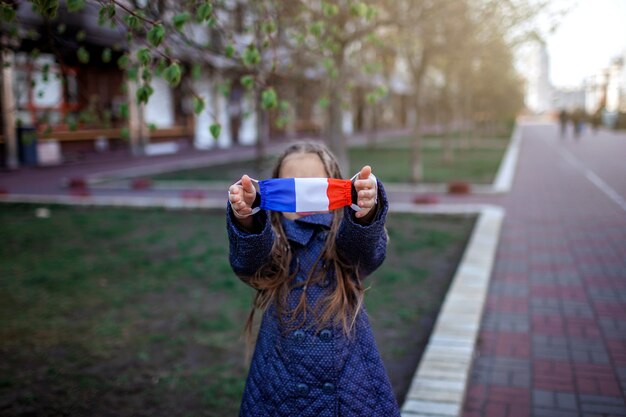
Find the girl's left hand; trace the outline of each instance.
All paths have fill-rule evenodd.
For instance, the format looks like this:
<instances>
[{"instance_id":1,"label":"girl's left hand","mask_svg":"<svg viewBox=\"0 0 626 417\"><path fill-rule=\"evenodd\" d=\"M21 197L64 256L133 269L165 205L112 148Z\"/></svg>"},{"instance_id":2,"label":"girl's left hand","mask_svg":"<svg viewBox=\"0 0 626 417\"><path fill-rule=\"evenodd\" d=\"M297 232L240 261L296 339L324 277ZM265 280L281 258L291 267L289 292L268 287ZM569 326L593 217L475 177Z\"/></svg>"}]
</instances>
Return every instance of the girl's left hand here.
<instances>
[{"instance_id":1,"label":"girl's left hand","mask_svg":"<svg viewBox=\"0 0 626 417\"><path fill-rule=\"evenodd\" d=\"M366 165L360 171L357 178L354 183L355 190L357 191L357 204L362 210L354 213L356 218L363 218L370 214L375 206L377 201L377 184L375 179L371 176L372 170L370 166Z\"/></svg>"}]
</instances>

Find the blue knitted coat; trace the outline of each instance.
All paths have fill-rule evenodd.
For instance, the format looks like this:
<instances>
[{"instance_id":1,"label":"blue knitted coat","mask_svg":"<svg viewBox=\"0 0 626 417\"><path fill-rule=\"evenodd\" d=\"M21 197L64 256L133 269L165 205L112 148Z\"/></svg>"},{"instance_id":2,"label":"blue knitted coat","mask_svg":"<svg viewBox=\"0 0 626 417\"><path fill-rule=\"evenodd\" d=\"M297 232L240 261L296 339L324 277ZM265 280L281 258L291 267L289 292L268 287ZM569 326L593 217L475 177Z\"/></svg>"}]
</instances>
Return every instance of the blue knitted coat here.
<instances>
[{"instance_id":1,"label":"blue knitted coat","mask_svg":"<svg viewBox=\"0 0 626 417\"><path fill-rule=\"evenodd\" d=\"M353 335L346 337L340 327L328 327L316 332L315 327L295 329L288 332L280 331L275 306L270 306L264 313L241 404L240 417L388 417L401 416L374 339L365 309L358 314ZM383 187L379 181L378 212L371 224L364 226L354 222L352 209L345 208L343 219L336 237L336 249L344 259L358 266L361 278L373 272L385 259L387 239L384 226L388 205ZM265 210L254 215L259 233L248 233L235 226L232 212L228 204L227 226L230 243L230 260L233 270L244 282L268 261L275 235ZM290 244L294 260L291 266L295 281L304 281L324 247L333 213L304 216L294 221L283 218L282 224ZM310 306L334 288L335 275L331 270L325 279L306 288L307 300ZM288 298L289 308L294 308L303 290L302 286L294 286Z\"/></svg>"}]
</instances>

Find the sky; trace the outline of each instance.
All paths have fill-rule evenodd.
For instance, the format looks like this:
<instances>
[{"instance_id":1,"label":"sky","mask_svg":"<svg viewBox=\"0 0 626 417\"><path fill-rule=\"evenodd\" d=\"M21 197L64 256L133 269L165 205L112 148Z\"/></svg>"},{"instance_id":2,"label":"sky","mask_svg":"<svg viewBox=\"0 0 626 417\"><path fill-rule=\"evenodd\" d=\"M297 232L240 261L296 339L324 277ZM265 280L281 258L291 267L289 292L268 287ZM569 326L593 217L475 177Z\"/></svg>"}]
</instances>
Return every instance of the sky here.
<instances>
[{"instance_id":1,"label":"sky","mask_svg":"<svg viewBox=\"0 0 626 417\"><path fill-rule=\"evenodd\" d=\"M565 15L554 33L548 36L546 40L550 59L550 78L553 85L557 87L574 87L581 86L584 78L593 74L599 69L608 67L613 57L626 54L626 0L572 0L572 7L570 12Z\"/></svg>"}]
</instances>

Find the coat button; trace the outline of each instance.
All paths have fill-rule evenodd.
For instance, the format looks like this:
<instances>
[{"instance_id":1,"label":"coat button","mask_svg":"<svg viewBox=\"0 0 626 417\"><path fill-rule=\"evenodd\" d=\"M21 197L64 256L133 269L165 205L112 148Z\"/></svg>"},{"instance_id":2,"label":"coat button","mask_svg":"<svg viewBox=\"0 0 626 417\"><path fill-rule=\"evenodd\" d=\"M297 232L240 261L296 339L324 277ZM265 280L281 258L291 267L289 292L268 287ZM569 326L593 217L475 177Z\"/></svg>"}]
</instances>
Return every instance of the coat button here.
<instances>
[{"instance_id":1,"label":"coat button","mask_svg":"<svg viewBox=\"0 0 626 417\"><path fill-rule=\"evenodd\" d=\"M334 393L335 389L335 385L333 383L327 382L323 384L323 392L326 394L330 394Z\"/></svg>"},{"instance_id":2,"label":"coat button","mask_svg":"<svg viewBox=\"0 0 626 417\"><path fill-rule=\"evenodd\" d=\"M297 390L298 395L302 396L306 396L308 394L309 390L309 388L307 384L303 383L299 383L296 387L296 392Z\"/></svg>"},{"instance_id":3,"label":"coat button","mask_svg":"<svg viewBox=\"0 0 626 417\"><path fill-rule=\"evenodd\" d=\"M294 340L297 342L295 343L301 344L304 342L305 338L305 332L301 330L295 330L293 334Z\"/></svg>"},{"instance_id":4,"label":"coat button","mask_svg":"<svg viewBox=\"0 0 626 417\"><path fill-rule=\"evenodd\" d=\"M322 341L327 342L331 340L332 338L332 331L329 329L324 329L320 332L319 336Z\"/></svg>"}]
</instances>

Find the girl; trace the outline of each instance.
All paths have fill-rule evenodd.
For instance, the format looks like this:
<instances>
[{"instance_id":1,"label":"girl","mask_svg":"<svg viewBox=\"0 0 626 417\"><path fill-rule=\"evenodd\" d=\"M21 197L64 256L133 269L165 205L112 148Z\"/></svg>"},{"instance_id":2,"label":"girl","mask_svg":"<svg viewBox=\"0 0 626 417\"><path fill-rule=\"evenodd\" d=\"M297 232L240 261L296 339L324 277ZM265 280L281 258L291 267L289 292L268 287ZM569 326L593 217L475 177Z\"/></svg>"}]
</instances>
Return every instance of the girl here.
<instances>
[{"instance_id":1,"label":"girl","mask_svg":"<svg viewBox=\"0 0 626 417\"><path fill-rule=\"evenodd\" d=\"M371 175L371 167L364 166L353 183L360 212L347 207L328 212L306 213L285 213L261 210L252 215L257 192L250 178L243 174L241 182L229 187L229 203L227 209L227 228L230 241L230 263L235 273L245 282L257 290L246 328L249 339L255 310L264 310L263 316L243 396L240 412L241 417L329 417L400 416L399 411L363 306L363 280L383 262L386 252L387 236L384 226L388 205L382 184ZM310 177L342 178L337 161L323 145L312 143L290 145L279 158L273 173L274 178Z\"/></svg>"}]
</instances>

